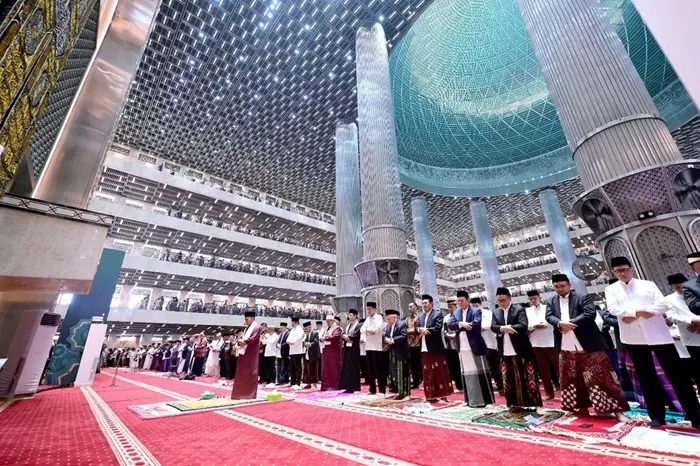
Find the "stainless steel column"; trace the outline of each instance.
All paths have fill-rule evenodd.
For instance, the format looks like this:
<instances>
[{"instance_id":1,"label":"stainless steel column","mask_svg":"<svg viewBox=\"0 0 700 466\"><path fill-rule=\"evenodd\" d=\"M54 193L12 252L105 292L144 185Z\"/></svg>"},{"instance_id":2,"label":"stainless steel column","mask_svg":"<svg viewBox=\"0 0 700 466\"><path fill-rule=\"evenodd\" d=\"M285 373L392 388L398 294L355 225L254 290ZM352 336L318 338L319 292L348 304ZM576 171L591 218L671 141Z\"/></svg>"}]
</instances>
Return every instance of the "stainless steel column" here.
<instances>
[{"instance_id":1,"label":"stainless steel column","mask_svg":"<svg viewBox=\"0 0 700 466\"><path fill-rule=\"evenodd\" d=\"M571 240L565 218L560 205L557 194L553 189L547 189L539 192L539 197L547 228L549 233L560 270L568 276L573 287L579 294L584 294L587 292L585 282L575 277L572 271L572 266L576 256Z\"/></svg>"},{"instance_id":2,"label":"stainless steel column","mask_svg":"<svg viewBox=\"0 0 700 466\"><path fill-rule=\"evenodd\" d=\"M473 226L479 257L486 294L490 309L494 309L495 305L496 289L501 286L501 281L499 269L492 236L490 230L485 203L478 200L470 202L470 208Z\"/></svg>"},{"instance_id":3,"label":"stainless steel column","mask_svg":"<svg viewBox=\"0 0 700 466\"><path fill-rule=\"evenodd\" d=\"M340 123L336 126L336 278L337 295L331 300L336 313L345 314L351 309L355 309L362 315L363 311L362 306L361 286L357 276L354 271L354 266L362 261L361 214L359 172L358 135L357 126L353 123L346 124Z\"/></svg>"},{"instance_id":4,"label":"stainless steel column","mask_svg":"<svg viewBox=\"0 0 700 466\"><path fill-rule=\"evenodd\" d=\"M362 284L365 300L378 302L380 312L387 309L404 310L413 300L413 282L415 275L416 263L407 257L406 235L401 196L401 184L399 178L397 144L386 39L382 26L377 23L369 27L360 27L356 35L357 86L360 146L360 163L363 236L363 262L355 268Z\"/></svg>"},{"instance_id":5,"label":"stainless steel column","mask_svg":"<svg viewBox=\"0 0 700 466\"><path fill-rule=\"evenodd\" d=\"M436 270L434 260L426 198L422 196L417 196L412 199L411 205L412 209L413 227L415 238L418 261L418 272L420 279L420 286L421 294L428 294L434 297L435 302L438 302L439 293L437 283Z\"/></svg>"}]
</instances>

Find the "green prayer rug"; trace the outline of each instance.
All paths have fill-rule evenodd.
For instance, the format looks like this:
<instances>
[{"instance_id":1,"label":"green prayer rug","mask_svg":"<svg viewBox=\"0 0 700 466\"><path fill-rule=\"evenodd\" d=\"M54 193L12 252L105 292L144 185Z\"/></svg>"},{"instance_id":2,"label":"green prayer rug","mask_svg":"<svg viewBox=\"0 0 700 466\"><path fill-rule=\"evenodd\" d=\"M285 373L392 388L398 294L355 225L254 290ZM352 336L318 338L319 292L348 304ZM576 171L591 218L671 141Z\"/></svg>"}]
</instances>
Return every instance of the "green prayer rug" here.
<instances>
[{"instance_id":1,"label":"green prayer rug","mask_svg":"<svg viewBox=\"0 0 700 466\"><path fill-rule=\"evenodd\" d=\"M503 407L499 407L491 409L481 408L473 408L463 405L451 407L421 413L420 416L444 421L460 423L467 423L471 422L478 417L499 412L503 410Z\"/></svg>"},{"instance_id":2,"label":"green prayer rug","mask_svg":"<svg viewBox=\"0 0 700 466\"><path fill-rule=\"evenodd\" d=\"M530 428L546 422L551 422L556 420L565 415L565 412L556 410L547 410L541 413L534 411L525 411L513 412L507 410L489 413L473 418L472 422L477 423L523 430L530 430Z\"/></svg>"}]
</instances>

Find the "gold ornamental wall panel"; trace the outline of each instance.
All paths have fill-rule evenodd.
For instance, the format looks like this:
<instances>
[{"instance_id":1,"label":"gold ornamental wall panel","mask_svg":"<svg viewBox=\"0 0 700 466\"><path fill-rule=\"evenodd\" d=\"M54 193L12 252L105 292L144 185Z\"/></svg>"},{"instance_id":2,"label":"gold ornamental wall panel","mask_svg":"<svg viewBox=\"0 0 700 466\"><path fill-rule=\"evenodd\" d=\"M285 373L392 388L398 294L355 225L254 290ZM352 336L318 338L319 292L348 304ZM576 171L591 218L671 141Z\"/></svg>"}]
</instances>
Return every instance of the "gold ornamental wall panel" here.
<instances>
[{"instance_id":1,"label":"gold ornamental wall panel","mask_svg":"<svg viewBox=\"0 0 700 466\"><path fill-rule=\"evenodd\" d=\"M0 158L0 196L8 188L20 161L34 133L36 123L45 108L57 78L63 68L74 45L96 0L17 0L0 24L0 143L4 149Z\"/></svg>"}]
</instances>

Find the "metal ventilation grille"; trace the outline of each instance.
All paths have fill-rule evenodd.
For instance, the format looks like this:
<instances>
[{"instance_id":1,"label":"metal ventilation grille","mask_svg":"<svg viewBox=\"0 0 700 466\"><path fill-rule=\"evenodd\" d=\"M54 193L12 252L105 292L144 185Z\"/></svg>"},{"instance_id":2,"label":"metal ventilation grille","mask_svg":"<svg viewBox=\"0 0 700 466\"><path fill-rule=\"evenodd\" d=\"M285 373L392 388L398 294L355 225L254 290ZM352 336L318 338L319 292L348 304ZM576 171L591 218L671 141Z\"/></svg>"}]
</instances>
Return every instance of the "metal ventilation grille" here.
<instances>
[{"instance_id":1,"label":"metal ventilation grille","mask_svg":"<svg viewBox=\"0 0 700 466\"><path fill-rule=\"evenodd\" d=\"M50 99L45 111L38 121L35 133L28 149L35 176L39 177L43 169L54 142L58 134L89 63L96 46L97 24L99 16L99 2L97 0L82 32L76 41L64 68L59 75L55 86L51 92Z\"/></svg>"},{"instance_id":2,"label":"metal ventilation grille","mask_svg":"<svg viewBox=\"0 0 700 466\"><path fill-rule=\"evenodd\" d=\"M60 314L54 313L49 312L44 314L41 319L40 324L41 326L58 327L61 321L61 317Z\"/></svg>"},{"instance_id":3,"label":"metal ventilation grille","mask_svg":"<svg viewBox=\"0 0 700 466\"><path fill-rule=\"evenodd\" d=\"M690 279L687 269L686 257L687 253L682 236L674 229L664 226L652 226L640 232L636 240L636 249L640 252L640 256L645 259L645 266L646 278L655 282L664 294L672 293L672 291L666 279L669 275L680 272L685 272L688 279Z\"/></svg>"}]
</instances>

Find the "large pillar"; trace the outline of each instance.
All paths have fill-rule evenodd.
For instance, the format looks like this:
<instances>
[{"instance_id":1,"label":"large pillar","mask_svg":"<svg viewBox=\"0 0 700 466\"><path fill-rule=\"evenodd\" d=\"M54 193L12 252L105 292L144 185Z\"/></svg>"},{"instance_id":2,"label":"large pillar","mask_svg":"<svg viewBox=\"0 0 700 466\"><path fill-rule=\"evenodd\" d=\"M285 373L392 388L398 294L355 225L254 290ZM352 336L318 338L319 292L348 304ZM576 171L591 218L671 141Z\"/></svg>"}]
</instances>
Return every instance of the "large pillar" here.
<instances>
[{"instance_id":1,"label":"large pillar","mask_svg":"<svg viewBox=\"0 0 700 466\"><path fill-rule=\"evenodd\" d=\"M501 282L497 259L492 236L489 225L485 202L478 200L470 203L471 216L479 257L486 294L490 309L494 309L495 305L496 289L501 286Z\"/></svg>"},{"instance_id":2,"label":"large pillar","mask_svg":"<svg viewBox=\"0 0 700 466\"><path fill-rule=\"evenodd\" d=\"M539 192L539 198L547 227L553 246L560 270L568 276L574 289L580 294L584 294L587 292L585 282L576 277L572 271L572 266L576 256L571 240L567 224L560 205L556 191L552 189L547 189Z\"/></svg>"},{"instance_id":3,"label":"large pillar","mask_svg":"<svg viewBox=\"0 0 700 466\"><path fill-rule=\"evenodd\" d=\"M157 307L157 300L163 297L163 289L159 288L153 288L150 295L149 300L148 309L151 310L158 310L158 311L162 310L162 307Z\"/></svg>"},{"instance_id":4,"label":"large pillar","mask_svg":"<svg viewBox=\"0 0 700 466\"><path fill-rule=\"evenodd\" d=\"M360 160L363 255L363 262L356 266L356 271L361 283L364 300L377 302L379 311L395 309L403 312L414 299L413 283L417 264L407 256L406 234L402 201L392 94L390 82L387 43L381 24L376 23L370 27L360 27L356 35L357 84Z\"/></svg>"},{"instance_id":5,"label":"large pillar","mask_svg":"<svg viewBox=\"0 0 700 466\"><path fill-rule=\"evenodd\" d=\"M421 294L427 294L432 295L436 303L436 308L439 308L439 294L432 245L426 197L418 196L412 199L411 205L412 209L413 227L416 245L418 261L418 272L420 279L420 286Z\"/></svg>"},{"instance_id":6,"label":"large pillar","mask_svg":"<svg viewBox=\"0 0 700 466\"><path fill-rule=\"evenodd\" d=\"M358 143L358 133L357 126L353 123L339 123L336 127L336 289L336 296L331 300L336 313L345 315L350 309L354 309L363 315L361 284L353 268L362 261L362 246L359 166Z\"/></svg>"},{"instance_id":7,"label":"large pillar","mask_svg":"<svg viewBox=\"0 0 700 466\"><path fill-rule=\"evenodd\" d=\"M688 269L684 256L700 242L700 232L692 223L700 212L700 196L696 195L693 186L700 174L684 160L624 47L597 0L515 0L519 7L586 191L574 204L574 209L598 236L597 241L607 262L611 256L628 256L642 278L653 280L668 292L665 276Z\"/></svg>"}]
</instances>

